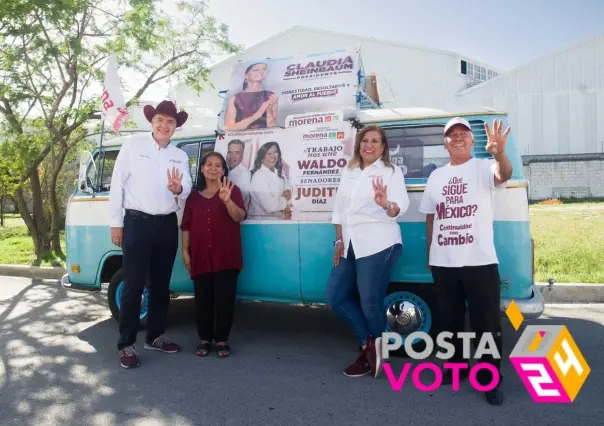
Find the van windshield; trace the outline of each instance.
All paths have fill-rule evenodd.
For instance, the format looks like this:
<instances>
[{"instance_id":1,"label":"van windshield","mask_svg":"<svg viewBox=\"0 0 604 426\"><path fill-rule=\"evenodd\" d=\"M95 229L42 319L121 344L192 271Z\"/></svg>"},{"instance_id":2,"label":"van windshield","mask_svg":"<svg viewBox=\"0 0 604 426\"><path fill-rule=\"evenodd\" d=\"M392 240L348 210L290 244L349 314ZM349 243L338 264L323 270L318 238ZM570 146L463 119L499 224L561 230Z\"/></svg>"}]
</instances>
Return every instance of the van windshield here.
<instances>
[{"instance_id":1,"label":"van windshield","mask_svg":"<svg viewBox=\"0 0 604 426\"><path fill-rule=\"evenodd\" d=\"M102 157L97 151L94 158L94 166L91 162L88 167L87 177L88 185L92 187L95 192L108 192L111 187L111 180L115 164L119 151L120 150L110 150L104 151L104 155ZM99 173L100 175L100 181L99 178Z\"/></svg>"},{"instance_id":2,"label":"van windshield","mask_svg":"<svg viewBox=\"0 0 604 426\"><path fill-rule=\"evenodd\" d=\"M430 125L432 126L421 126L394 128L384 128L387 136L390 154L390 159L393 164L399 166L402 170L406 179L427 179L435 169L447 164L449 160L448 152L444 149L443 134L443 126Z\"/></svg>"}]
</instances>

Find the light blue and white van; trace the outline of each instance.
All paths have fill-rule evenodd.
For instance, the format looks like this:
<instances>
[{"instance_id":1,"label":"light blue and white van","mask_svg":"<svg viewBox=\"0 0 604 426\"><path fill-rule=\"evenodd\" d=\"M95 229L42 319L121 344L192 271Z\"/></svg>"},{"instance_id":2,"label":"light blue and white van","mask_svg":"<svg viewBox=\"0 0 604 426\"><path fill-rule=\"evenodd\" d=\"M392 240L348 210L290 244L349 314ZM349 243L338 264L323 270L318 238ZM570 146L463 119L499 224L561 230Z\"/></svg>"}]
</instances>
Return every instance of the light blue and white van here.
<instances>
[{"instance_id":1,"label":"light blue and white van","mask_svg":"<svg viewBox=\"0 0 604 426\"><path fill-rule=\"evenodd\" d=\"M383 127L387 133L392 161L403 168L410 200L408 212L400 219L404 250L392 273L391 282L383 307L387 314L389 331L398 332L403 337L414 331L433 331L436 317L431 275L426 266L426 244L425 215L418 212L418 205L430 172L448 161L448 155L443 146L443 129L446 122L457 114L422 108L365 110L360 112L360 121L362 125L375 124ZM238 298L248 300L310 304L326 304L326 284L332 265L334 227L329 223L286 221L247 221L242 222L242 236L244 267L239 279ZM66 226L67 273L61 281L66 289L100 291L102 283L108 283L108 302L112 315L118 319L122 286L122 251L110 240L108 198L113 168L123 137L105 143L102 149L90 153L92 158L81 172L79 182L68 203ZM539 318L544 309L544 300L534 284L534 255L529 223L528 193L518 146L513 129L508 138L507 152L514 169L513 177L507 184L507 190L497 192L494 231L496 248L500 263L502 314L513 299L527 319ZM172 143L188 153L193 180L197 177L198 160L206 153L213 150L216 133L198 134L185 128L177 132ZM484 122L502 118L507 127L507 114L499 112L482 112L460 115L471 123L476 140L474 156L488 159ZM193 283L186 270L179 250L174 267L170 288L173 296L193 296ZM145 291L140 316L143 323L147 315L148 303Z\"/></svg>"}]
</instances>

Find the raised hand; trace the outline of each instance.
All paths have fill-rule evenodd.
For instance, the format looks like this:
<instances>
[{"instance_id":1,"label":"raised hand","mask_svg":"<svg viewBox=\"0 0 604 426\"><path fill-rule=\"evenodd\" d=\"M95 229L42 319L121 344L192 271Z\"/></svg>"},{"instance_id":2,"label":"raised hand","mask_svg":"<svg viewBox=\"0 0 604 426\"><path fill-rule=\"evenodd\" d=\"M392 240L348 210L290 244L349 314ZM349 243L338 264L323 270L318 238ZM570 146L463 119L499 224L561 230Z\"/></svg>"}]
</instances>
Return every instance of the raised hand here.
<instances>
[{"instance_id":1,"label":"raised hand","mask_svg":"<svg viewBox=\"0 0 604 426\"><path fill-rule=\"evenodd\" d=\"M489 124L485 121L485 129L488 139L486 149L491 155L501 154L505 152L505 147L508 135L511 129L510 125L503 133L503 120L493 120L493 131L490 130Z\"/></svg>"},{"instance_id":2,"label":"raised hand","mask_svg":"<svg viewBox=\"0 0 604 426\"><path fill-rule=\"evenodd\" d=\"M374 192L374 200L380 207L384 208L388 205L387 192L387 184L385 187L383 184L382 178L377 178L372 181Z\"/></svg>"},{"instance_id":3,"label":"raised hand","mask_svg":"<svg viewBox=\"0 0 604 426\"><path fill-rule=\"evenodd\" d=\"M176 194L180 193L182 189L182 185L181 185L183 174L179 172L177 168L173 167L172 170L168 169L167 174L168 183L167 187L172 193Z\"/></svg>"},{"instance_id":4,"label":"raised hand","mask_svg":"<svg viewBox=\"0 0 604 426\"><path fill-rule=\"evenodd\" d=\"M219 192L219 196L220 198L225 204L228 203L231 198L233 183L229 181L226 177L223 177L220 185Z\"/></svg>"}]
</instances>

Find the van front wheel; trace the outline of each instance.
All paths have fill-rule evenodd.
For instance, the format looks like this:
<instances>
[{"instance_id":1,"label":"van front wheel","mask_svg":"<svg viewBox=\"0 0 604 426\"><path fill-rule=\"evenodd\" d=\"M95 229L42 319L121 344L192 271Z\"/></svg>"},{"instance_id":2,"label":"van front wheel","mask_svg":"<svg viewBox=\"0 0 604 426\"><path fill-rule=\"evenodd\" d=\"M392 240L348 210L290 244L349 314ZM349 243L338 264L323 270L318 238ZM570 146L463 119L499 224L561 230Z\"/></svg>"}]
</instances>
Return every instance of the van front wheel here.
<instances>
[{"instance_id":1,"label":"van front wheel","mask_svg":"<svg viewBox=\"0 0 604 426\"><path fill-rule=\"evenodd\" d=\"M387 322L386 331L397 333L401 336L403 343L401 347L395 354L401 356L407 356L404 346L408 336L414 332L424 332L434 339L438 330L438 319L436 301L432 286L428 284L416 284L390 283L384 302ZM414 339L411 346L414 352L419 353L423 352L427 346L422 339Z\"/></svg>"},{"instance_id":2,"label":"van front wheel","mask_svg":"<svg viewBox=\"0 0 604 426\"><path fill-rule=\"evenodd\" d=\"M119 322L121 307L121 300L124 287L123 278L123 270L120 268L111 278L108 289L108 304L111 312L114 319ZM145 327L148 314L149 304L149 294L147 286L145 286L141 299L140 324L141 327Z\"/></svg>"}]
</instances>

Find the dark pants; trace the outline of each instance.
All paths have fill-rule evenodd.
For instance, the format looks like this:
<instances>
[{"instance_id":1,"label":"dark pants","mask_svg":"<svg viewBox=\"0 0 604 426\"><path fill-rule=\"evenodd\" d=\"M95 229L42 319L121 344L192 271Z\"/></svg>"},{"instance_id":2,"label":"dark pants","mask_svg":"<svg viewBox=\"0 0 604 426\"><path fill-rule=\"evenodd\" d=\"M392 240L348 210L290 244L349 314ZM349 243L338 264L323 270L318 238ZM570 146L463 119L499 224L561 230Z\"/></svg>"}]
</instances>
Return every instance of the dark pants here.
<instances>
[{"instance_id":1,"label":"dark pants","mask_svg":"<svg viewBox=\"0 0 604 426\"><path fill-rule=\"evenodd\" d=\"M194 278L194 291L196 306L196 319L198 335L200 340L222 342L227 342L232 328L236 295L237 283L239 271L234 269L199 275Z\"/></svg>"},{"instance_id":2,"label":"dark pants","mask_svg":"<svg viewBox=\"0 0 604 426\"><path fill-rule=\"evenodd\" d=\"M432 271L440 314L441 330L453 333L463 332L465 324L466 304L468 309L471 327L476 336L473 340L477 346L483 333L492 333L498 352L502 357L502 334L500 312L500 278L497 264L490 265L465 267L458 268L432 267ZM471 361L463 358L463 342L460 338L451 340L455 347L455 355L448 362L467 362ZM492 375L488 370L482 369L478 371L477 379L480 384L485 385L491 383ZM490 355L485 355L477 362L486 362L494 365L501 374L501 359L495 359Z\"/></svg>"},{"instance_id":3,"label":"dark pants","mask_svg":"<svg viewBox=\"0 0 604 426\"><path fill-rule=\"evenodd\" d=\"M351 242L346 258L341 258L339 266L333 268L327 284L327 297L329 306L351 327L360 345L367 344L368 337L381 338L387 324L386 315L383 303L390 280L392 269L400 255L403 246L399 243L372 255L356 259Z\"/></svg>"},{"instance_id":4,"label":"dark pants","mask_svg":"<svg viewBox=\"0 0 604 426\"><path fill-rule=\"evenodd\" d=\"M124 219L124 225L122 245L123 251L123 265L124 287L122 292L119 331L118 350L135 343L140 324L141 297L148 277L150 278L149 297L149 309L145 342L150 343L165 332L165 319L169 303L169 287L174 263L178 247L178 228L177 217L175 213L161 217L155 217L138 212L127 210Z\"/></svg>"}]
</instances>

